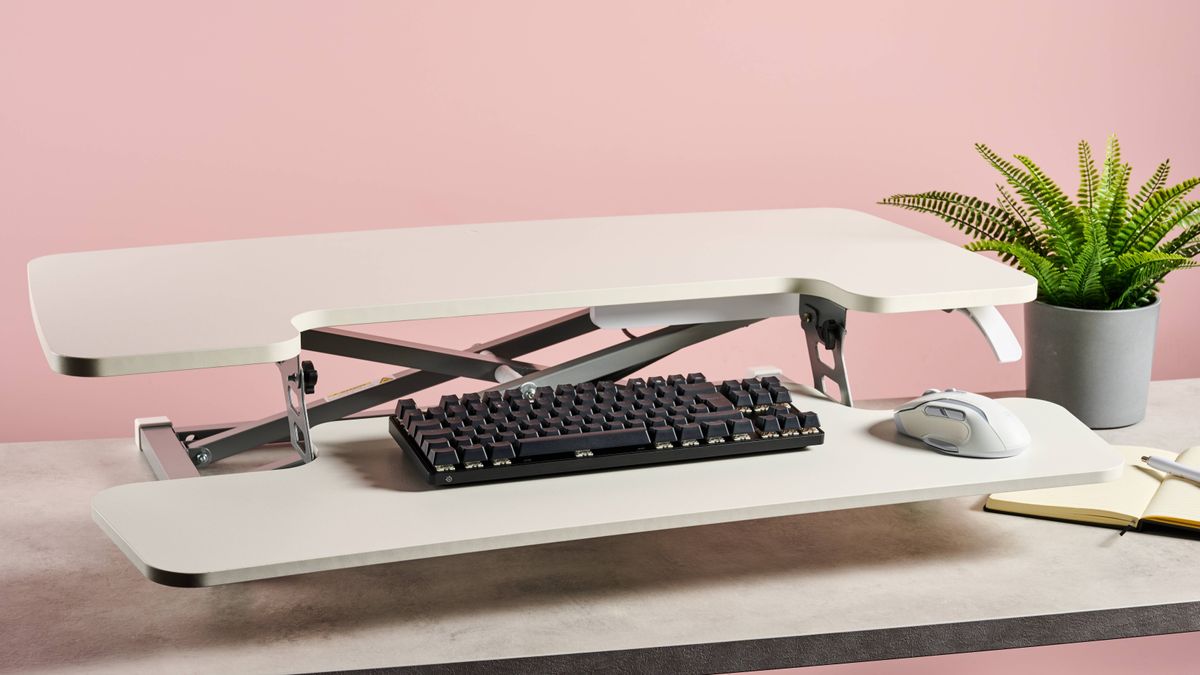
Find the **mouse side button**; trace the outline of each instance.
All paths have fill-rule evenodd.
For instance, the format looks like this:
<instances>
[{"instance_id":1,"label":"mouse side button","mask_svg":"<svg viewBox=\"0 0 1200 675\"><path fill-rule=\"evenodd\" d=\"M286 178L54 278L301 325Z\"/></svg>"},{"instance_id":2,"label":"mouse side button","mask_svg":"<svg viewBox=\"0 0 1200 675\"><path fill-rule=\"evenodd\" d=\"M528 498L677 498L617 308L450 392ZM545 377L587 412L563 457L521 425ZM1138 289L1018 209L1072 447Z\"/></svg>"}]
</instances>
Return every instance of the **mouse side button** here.
<instances>
[{"instance_id":1,"label":"mouse side button","mask_svg":"<svg viewBox=\"0 0 1200 675\"><path fill-rule=\"evenodd\" d=\"M934 448L944 453L959 454L958 447L953 444L931 437L925 437L923 441Z\"/></svg>"}]
</instances>

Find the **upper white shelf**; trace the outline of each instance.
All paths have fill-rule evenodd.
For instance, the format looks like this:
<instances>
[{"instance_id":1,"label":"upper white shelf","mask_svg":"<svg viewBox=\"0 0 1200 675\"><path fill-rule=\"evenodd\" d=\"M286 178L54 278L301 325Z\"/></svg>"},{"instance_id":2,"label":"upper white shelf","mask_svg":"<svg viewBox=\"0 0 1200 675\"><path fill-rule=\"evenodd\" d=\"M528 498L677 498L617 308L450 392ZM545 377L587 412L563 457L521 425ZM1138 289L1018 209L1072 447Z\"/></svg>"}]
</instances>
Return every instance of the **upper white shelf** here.
<instances>
[{"instance_id":1,"label":"upper white shelf","mask_svg":"<svg viewBox=\"0 0 1200 675\"><path fill-rule=\"evenodd\" d=\"M853 210L821 208L611 217L409 228L199 243L53 255L32 260L28 268L32 311L42 345L52 369L70 375L104 376L281 361L300 353L300 331L329 326L539 310L780 293L821 295L851 310L883 313L1022 303L1036 298L1036 281L1015 269L888 221Z\"/></svg>"}]
</instances>

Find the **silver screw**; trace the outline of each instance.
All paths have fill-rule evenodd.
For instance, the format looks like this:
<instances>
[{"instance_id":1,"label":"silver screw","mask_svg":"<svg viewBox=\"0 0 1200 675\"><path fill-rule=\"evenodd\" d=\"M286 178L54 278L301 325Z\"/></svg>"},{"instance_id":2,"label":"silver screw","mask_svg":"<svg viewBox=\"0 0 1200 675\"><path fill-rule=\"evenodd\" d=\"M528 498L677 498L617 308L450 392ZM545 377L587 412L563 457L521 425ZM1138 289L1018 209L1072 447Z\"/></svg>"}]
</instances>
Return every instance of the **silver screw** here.
<instances>
[{"instance_id":1,"label":"silver screw","mask_svg":"<svg viewBox=\"0 0 1200 675\"><path fill-rule=\"evenodd\" d=\"M533 400L537 386L535 382L526 382L520 386L519 390L524 399Z\"/></svg>"},{"instance_id":2,"label":"silver screw","mask_svg":"<svg viewBox=\"0 0 1200 675\"><path fill-rule=\"evenodd\" d=\"M801 315L803 323L811 323L813 319L812 313L806 312Z\"/></svg>"},{"instance_id":3,"label":"silver screw","mask_svg":"<svg viewBox=\"0 0 1200 675\"><path fill-rule=\"evenodd\" d=\"M194 452L192 457L193 463L197 466L206 466L211 460L211 452L206 448L201 448Z\"/></svg>"}]
</instances>

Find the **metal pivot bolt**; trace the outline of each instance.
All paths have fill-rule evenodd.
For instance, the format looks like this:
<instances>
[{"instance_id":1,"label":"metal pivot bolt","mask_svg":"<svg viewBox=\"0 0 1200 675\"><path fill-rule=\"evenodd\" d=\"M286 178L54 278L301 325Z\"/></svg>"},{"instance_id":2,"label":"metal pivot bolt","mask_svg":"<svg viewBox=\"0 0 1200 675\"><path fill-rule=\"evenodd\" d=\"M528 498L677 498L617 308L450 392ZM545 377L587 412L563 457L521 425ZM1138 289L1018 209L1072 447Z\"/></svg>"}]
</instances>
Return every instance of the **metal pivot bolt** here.
<instances>
[{"instance_id":1,"label":"metal pivot bolt","mask_svg":"<svg viewBox=\"0 0 1200 675\"><path fill-rule=\"evenodd\" d=\"M210 452L207 448L202 447L189 450L189 454L194 465L198 467L202 467L208 465L212 460L212 456Z\"/></svg>"}]
</instances>

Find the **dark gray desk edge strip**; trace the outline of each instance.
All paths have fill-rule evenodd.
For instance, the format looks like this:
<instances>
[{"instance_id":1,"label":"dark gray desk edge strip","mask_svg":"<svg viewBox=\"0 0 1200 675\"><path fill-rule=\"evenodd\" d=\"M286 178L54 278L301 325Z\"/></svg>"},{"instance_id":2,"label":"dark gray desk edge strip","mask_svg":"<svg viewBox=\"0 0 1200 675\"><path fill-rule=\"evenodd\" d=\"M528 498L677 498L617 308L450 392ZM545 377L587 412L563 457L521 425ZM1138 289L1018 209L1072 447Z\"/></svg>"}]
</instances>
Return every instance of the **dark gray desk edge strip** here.
<instances>
[{"instance_id":1,"label":"dark gray desk edge strip","mask_svg":"<svg viewBox=\"0 0 1200 675\"><path fill-rule=\"evenodd\" d=\"M608 651L351 671L344 672L449 675L474 674L497 675L507 674L604 672L609 673L723 673L928 656L1187 632L1200 630L1200 602L1183 603L1014 618L715 643Z\"/></svg>"}]
</instances>

